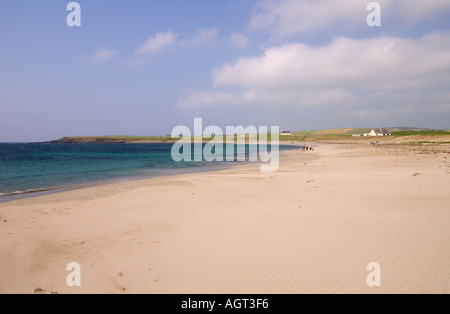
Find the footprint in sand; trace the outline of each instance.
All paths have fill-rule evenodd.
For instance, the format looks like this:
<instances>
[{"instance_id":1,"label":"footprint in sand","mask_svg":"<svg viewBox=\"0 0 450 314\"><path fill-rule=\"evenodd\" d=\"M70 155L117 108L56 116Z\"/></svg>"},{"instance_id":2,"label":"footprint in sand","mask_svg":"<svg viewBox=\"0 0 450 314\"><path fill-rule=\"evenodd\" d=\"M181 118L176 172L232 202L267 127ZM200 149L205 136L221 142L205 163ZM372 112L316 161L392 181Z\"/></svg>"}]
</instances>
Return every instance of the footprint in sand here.
<instances>
[{"instance_id":1,"label":"footprint in sand","mask_svg":"<svg viewBox=\"0 0 450 314\"><path fill-rule=\"evenodd\" d=\"M423 175L420 173L415 173L411 176L417 177Z\"/></svg>"},{"instance_id":2,"label":"footprint in sand","mask_svg":"<svg viewBox=\"0 0 450 314\"><path fill-rule=\"evenodd\" d=\"M33 294L37 294L50 295L57 295L58 293L54 291L47 291L43 289L39 288L35 288L33 291Z\"/></svg>"},{"instance_id":3,"label":"footprint in sand","mask_svg":"<svg viewBox=\"0 0 450 314\"><path fill-rule=\"evenodd\" d=\"M126 292L126 288L121 285L117 283L113 283L113 285L111 291L113 293L124 293ZM122 272L118 272L114 275L116 276L111 277L112 280L116 282L118 281L114 279L119 279L124 277L124 273Z\"/></svg>"},{"instance_id":4,"label":"footprint in sand","mask_svg":"<svg viewBox=\"0 0 450 314\"><path fill-rule=\"evenodd\" d=\"M114 291L112 292L119 293L125 293L126 291L127 290L123 287L118 285L114 285L112 290Z\"/></svg>"}]
</instances>

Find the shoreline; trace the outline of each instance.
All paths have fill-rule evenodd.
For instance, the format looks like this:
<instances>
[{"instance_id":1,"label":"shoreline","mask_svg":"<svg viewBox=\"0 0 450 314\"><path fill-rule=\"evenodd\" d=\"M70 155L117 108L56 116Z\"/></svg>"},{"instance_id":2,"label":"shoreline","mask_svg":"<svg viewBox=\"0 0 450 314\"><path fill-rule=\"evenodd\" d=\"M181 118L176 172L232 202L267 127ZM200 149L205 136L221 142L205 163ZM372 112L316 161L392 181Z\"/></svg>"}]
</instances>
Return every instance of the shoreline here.
<instances>
[{"instance_id":1,"label":"shoreline","mask_svg":"<svg viewBox=\"0 0 450 314\"><path fill-rule=\"evenodd\" d=\"M0 204L18 200L31 198L75 190L90 188L124 182L129 182L152 179L162 177L170 177L179 175L200 173L207 172L212 172L230 169L236 167L241 167L250 164L261 164L261 161L255 162L232 162L224 161L220 162L209 163L203 166L195 167L173 168L160 168L149 169L154 172L150 175L147 175L127 177L121 177L95 182L90 182L74 185L55 187L44 188L35 190L11 192L12 193L0 193ZM283 146L296 147L300 150L299 143L295 144L282 144ZM292 149L296 150L292 148L288 150L280 150L280 158L283 158L283 153Z\"/></svg>"},{"instance_id":2,"label":"shoreline","mask_svg":"<svg viewBox=\"0 0 450 314\"><path fill-rule=\"evenodd\" d=\"M73 190L82 187L78 187L75 186L71 187L62 187L52 188L37 190L30 190L30 191L6 193L0 194L0 204L9 202L17 200L30 198L48 195L51 194L63 192Z\"/></svg>"},{"instance_id":3,"label":"shoreline","mask_svg":"<svg viewBox=\"0 0 450 314\"><path fill-rule=\"evenodd\" d=\"M171 177L181 175L208 172L214 172L228 169L234 167L238 167L243 165L234 165L223 163L223 164L206 167L185 168L173 169L152 169L157 173L149 176L147 175L140 177L124 177L95 182L81 184L70 186L66 186L43 189L20 192L6 193L0 195L0 204L1 204L18 200L39 197L52 194L61 193L69 191L92 188L126 182L132 182L146 180L150 180L156 178Z\"/></svg>"},{"instance_id":4,"label":"shoreline","mask_svg":"<svg viewBox=\"0 0 450 314\"><path fill-rule=\"evenodd\" d=\"M1 243L0 293L31 293L35 291L64 293L155 293L291 294L306 293L450 293L450 274L448 269L450 226L448 184L450 169L450 150L440 148L337 145L320 144L315 151L306 153L299 150L285 151L278 173L261 173L257 164L242 165L225 170L123 182L70 191L0 204ZM80 263L82 272L82 287L72 289L66 285L66 266L72 262ZM382 287L369 288L366 283L368 263L378 262L382 268Z\"/></svg>"}]
</instances>

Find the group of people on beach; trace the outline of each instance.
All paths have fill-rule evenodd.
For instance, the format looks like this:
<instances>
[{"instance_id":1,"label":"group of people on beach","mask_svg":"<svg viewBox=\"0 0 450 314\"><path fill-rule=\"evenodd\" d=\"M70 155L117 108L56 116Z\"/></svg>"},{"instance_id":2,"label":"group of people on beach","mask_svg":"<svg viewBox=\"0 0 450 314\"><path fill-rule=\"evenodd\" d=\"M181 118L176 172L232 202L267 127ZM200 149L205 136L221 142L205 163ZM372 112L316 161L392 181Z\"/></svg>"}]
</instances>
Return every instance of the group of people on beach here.
<instances>
[{"instance_id":1,"label":"group of people on beach","mask_svg":"<svg viewBox=\"0 0 450 314\"><path fill-rule=\"evenodd\" d=\"M369 143L369 146L378 146L379 144L379 142L377 141L373 141Z\"/></svg>"},{"instance_id":2,"label":"group of people on beach","mask_svg":"<svg viewBox=\"0 0 450 314\"><path fill-rule=\"evenodd\" d=\"M313 151L313 147L311 145L307 146L309 145L305 145L301 146L303 151Z\"/></svg>"}]
</instances>

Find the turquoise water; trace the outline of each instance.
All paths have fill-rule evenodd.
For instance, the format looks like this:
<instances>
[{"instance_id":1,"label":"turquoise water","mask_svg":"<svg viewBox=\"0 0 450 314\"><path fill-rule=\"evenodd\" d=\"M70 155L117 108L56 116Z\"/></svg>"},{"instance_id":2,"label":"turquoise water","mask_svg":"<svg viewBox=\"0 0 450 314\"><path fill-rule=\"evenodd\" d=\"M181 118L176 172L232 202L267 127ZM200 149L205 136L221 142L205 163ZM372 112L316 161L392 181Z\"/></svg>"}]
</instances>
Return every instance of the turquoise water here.
<instances>
[{"instance_id":1,"label":"turquoise water","mask_svg":"<svg viewBox=\"0 0 450 314\"><path fill-rule=\"evenodd\" d=\"M13 144L0 144L0 196L35 192L94 183L99 183L130 179L146 178L179 172L202 171L227 166L235 162L174 162L171 155L172 144L72 144ZM253 148L246 145L247 155ZM290 147L283 147L284 150Z\"/></svg>"}]
</instances>

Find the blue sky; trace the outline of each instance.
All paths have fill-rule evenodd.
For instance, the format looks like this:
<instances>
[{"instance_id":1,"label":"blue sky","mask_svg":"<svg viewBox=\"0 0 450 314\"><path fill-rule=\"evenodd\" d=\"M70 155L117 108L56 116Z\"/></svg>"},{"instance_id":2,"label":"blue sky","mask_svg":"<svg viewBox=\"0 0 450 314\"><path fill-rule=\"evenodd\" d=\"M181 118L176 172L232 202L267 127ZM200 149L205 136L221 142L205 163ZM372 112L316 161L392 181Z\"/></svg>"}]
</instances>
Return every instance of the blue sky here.
<instances>
[{"instance_id":1,"label":"blue sky","mask_svg":"<svg viewBox=\"0 0 450 314\"><path fill-rule=\"evenodd\" d=\"M3 0L0 4L0 142L43 141L68 136L95 135L166 135L177 125L192 126L195 117L203 117L205 125L217 125L223 128L227 125L274 125L293 130L353 127L413 126L450 129L450 0L413 1L401 0L381 0L382 27L369 27L366 22L368 1L340 0L262 0L220 1L192 0L150 1L146 0L112 1L100 0L78 1L81 7L81 27L69 27L66 23L68 1Z\"/></svg>"}]
</instances>

